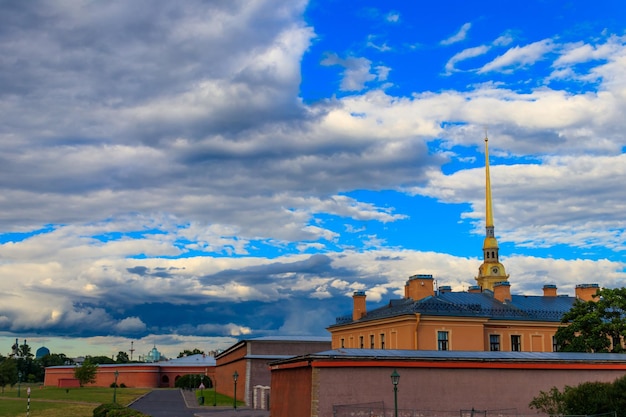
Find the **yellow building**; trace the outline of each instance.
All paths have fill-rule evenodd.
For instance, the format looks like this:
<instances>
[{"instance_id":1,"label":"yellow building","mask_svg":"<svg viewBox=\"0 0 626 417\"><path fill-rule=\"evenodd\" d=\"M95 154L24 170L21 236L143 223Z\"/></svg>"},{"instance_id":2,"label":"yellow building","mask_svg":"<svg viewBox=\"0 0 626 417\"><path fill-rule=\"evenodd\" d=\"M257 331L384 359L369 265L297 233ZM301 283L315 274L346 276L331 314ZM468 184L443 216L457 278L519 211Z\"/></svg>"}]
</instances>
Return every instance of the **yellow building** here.
<instances>
[{"instance_id":1,"label":"yellow building","mask_svg":"<svg viewBox=\"0 0 626 417\"><path fill-rule=\"evenodd\" d=\"M576 296L557 295L556 285L544 285L542 296L512 295L505 268L499 259L499 249L494 231L489 166L488 139L485 139L486 205L486 234L483 246L483 262L479 268L476 285L463 292L453 292L449 286L441 286L435 291L433 276L422 274L411 276L405 286L405 298L392 300L386 306L370 311L366 310L366 293L360 290L353 294L353 313L351 317L338 318L336 323L327 328L332 338L332 348L440 350L549 352L556 350L554 336L561 323L561 318L565 312L569 311L576 299L591 300L599 288L597 284L583 284L576 286Z\"/></svg>"}]
</instances>

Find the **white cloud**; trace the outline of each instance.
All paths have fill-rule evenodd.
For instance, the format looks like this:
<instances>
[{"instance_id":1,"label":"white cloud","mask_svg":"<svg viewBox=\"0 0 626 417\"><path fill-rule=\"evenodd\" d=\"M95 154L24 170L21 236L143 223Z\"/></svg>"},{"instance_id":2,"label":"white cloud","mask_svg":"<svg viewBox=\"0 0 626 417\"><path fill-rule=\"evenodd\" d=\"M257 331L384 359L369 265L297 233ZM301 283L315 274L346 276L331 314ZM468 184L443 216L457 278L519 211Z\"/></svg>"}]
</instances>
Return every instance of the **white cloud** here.
<instances>
[{"instance_id":1,"label":"white cloud","mask_svg":"<svg viewBox=\"0 0 626 417\"><path fill-rule=\"evenodd\" d=\"M513 67L524 67L532 64L545 57L546 54L554 50L555 46L552 40L547 39L532 43L523 47L515 46L482 67L477 71L480 73L484 73L492 71L499 71L509 69Z\"/></svg>"},{"instance_id":2,"label":"white cloud","mask_svg":"<svg viewBox=\"0 0 626 417\"><path fill-rule=\"evenodd\" d=\"M144 322L138 317L128 317L118 322L115 326L115 329L122 334L135 333L139 332L142 333L146 330L146 326Z\"/></svg>"},{"instance_id":3,"label":"white cloud","mask_svg":"<svg viewBox=\"0 0 626 417\"><path fill-rule=\"evenodd\" d=\"M457 71L456 66L457 63L486 54L491 48L485 45L476 47L468 48L456 54L446 63L445 68L448 75L456 71Z\"/></svg>"},{"instance_id":4,"label":"white cloud","mask_svg":"<svg viewBox=\"0 0 626 417\"><path fill-rule=\"evenodd\" d=\"M340 86L340 91L360 91L365 88L365 84L376 79L376 76L370 72L371 68L371 61L362 57L348 57L344 59L341 58L335 54L329 54L321 62L322 65L329 66L337 65L343 67L344 71L342 75L342 80Z\"/></svg>"},{"instance_id":5,"label":"white cloud","mask_svg":"<svg viewBox=\"0 0 626 417\"><path fill-rule=\"evenodd\" d=\"M471 28L472 24L468 22L462 25L458 32L446 39L441 41L440 44L445 45L449 45L460 42L466 39L468 33Z\"/></svg>"},{"instance_id":6,"label":"white cloud","mask_svg":"<svg viewBox=\"0 0 626 417\"><path fill-rule=\"evenodd\" d=\"M582 41L564 45L559 57L555 61L553 65L558 68L559 67L588 62L594 60L599 60L606 59L618 52L623 46L625 39L612 36L605 43L597 45L593 45Z\"/></svg>"},{"instance_id":7,"label":"white cloud","mask_svg":"<svg viewBox=\"0 0 626 417\"><path fill-rule=\"evenodd\" d=\"M400 20L400 13L396 11L391 11L385 15L385 19L387 22L394 23L398 23Z\"/></svg>"}]
</instances>

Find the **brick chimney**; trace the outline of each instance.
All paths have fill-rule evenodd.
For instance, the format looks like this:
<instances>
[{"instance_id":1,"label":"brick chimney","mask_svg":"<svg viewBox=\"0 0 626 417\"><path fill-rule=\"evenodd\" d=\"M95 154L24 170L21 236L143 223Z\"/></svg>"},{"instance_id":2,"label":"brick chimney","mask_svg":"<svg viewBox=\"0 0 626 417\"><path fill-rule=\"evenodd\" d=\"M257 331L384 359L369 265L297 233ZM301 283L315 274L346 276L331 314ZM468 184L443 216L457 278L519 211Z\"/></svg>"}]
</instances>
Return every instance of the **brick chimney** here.
<instances>
[{"instance_id":1,"label":"brick chimney","mask_svg":"<svg viewBox=\"0 0 626 417\"><path fill-rule=\"evenodd\" d=\"M429 296L434 296L434 280L432 275L428 274L418 274L410 277L406 284L405 289L405 297L410 298L416 301L420 300Z\"/></svg>"},{"instance_id":2,"label":"brick chimney","mask_svg":"<svg viewBox=\"0 0 626 417\"><path fill-rule=\"evenodd\" d=\"M583 301L593 301L595 297L597 291L600 289L598 284L580 284L575 286L575 297Z\"/></svg>"},{"instance_id":3,"label":"brick chimney","mask_svg":"<svg viewBox=\"0 0 626 417\"><path fill-rule=\"evenodd\" d=\"M547 284L543 286L543 296L546 297L556 297L557 295L557 286L553 284Z\"/></svg>"},{"instance_id":4,"label":"brick chimney","mask_svg":"<svg viewBox=\"0 0 626 417\"><path fill-rule=\"evenodd\" d=\"M353 321L357 321L366 315L366 295L364 291L355 291L353 294Z\"/></svg>"},{"instance_id":5,"label":"brick chimney","mask_svg":"<svg viewBox=\"0 0 626 417\"><path fill-rule=\"evenodd\" d=\"M481 293L481 287L477 285L473 285L468 288L468 293Z\"/></svg>"},{"instance_id":6,"label":"brick chimney","mask_svg":"<svg viewBox=\"0 0 626 417\"><path fill-rule=\"evenodd\" d=\"M494 284L494 298L503 303L510 302L511 300L510 283L507 281L501 281L503 282L498 282Z\"/></svg>"},{"instance_id":7,"label":"brick chimney","mask_svg":"<svg viewBox=\"0 0 626 417\"><path fill-rule=\"evenodd\" d=\"M447 286L440 286L439 289L440 294L443 294L452 292L452 290L451 286L445 285Z\"/></svg>"}]
</instances>

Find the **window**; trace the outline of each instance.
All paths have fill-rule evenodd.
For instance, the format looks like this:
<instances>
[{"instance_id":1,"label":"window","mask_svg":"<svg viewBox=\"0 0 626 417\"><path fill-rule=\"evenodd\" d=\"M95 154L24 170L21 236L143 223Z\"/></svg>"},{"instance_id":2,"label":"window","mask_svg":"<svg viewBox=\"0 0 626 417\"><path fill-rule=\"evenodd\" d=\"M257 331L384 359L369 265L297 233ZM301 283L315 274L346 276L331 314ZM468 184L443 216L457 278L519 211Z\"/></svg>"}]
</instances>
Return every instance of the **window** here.
<instances>
[{"instance_id":1,"label":"window","mask_svg":"<svg viewBox=\"0 0 626 417\"><path fill-rule=\"evenodd\" d=\"M341 348L345 348L345 342L344 338L341 338Z\"/></svg>"},{"instance_id":2,"label":"window","mask_svg":"<svg viewBox=\"0 0 626 417\"><path fill-rule=\"evenodd\" d=\"M557 352L559 351L559 347L555 336L552 336L552 348L553 352Z\"/></svg>"},{"instance_id":3,"label":"window","mask_svg":"<svg viewBox=\"0 0 626 417\"><path fill-rule=\"evenodd\" d=\"M375 340L374 335L370 335L370 349L374 349L375 345L374 347Z\"/></svg>"},{"instance_id":4,"label":"window","mask_svg":"<svg viewBox=\"0 0 626 417\"><path fill-rule=\"evenodd\" d=\"M490 335L490 350L493 351L500 351L500 335Z\"/></svg>"},{"instance_id":5,"label":"window","mask_svg":"<svg viewBox=\"0 0 626 417\"><path fill-rule=\"evenodd\" d=\"M515 351L517 352L521 351L521 336L519 335L511 335L511 351Z\"/></svg>"},{"instance_id":6,"label":"window","mask_svg":"<svg viewBox=\"0 0 626 417\"><path fill-rule=\"evenodd\" d=\"M360 344L360 348L363 349L364 347L364 337L362 336L359 337Z\"/></svg>"},{"instance_id":7,"label":"window","mask_svg":"<svg viewBox=\"0 0 626 417\"><path fill-rule=\"evenodd\" d=\"M381 349L385 349L385 336L384 334L380 334L381 345Z\"/></svg>"},{"instance_id":8,"label":"window","mask_svg":"<svg viewBox=\"0 0 626 417\"><path fill-rule=\"evenodd\" d=\"M448 332L446 331L438 331L438 350L443 351L445 351L449 350L449 345Z\"/></svg>"}]
</instances>

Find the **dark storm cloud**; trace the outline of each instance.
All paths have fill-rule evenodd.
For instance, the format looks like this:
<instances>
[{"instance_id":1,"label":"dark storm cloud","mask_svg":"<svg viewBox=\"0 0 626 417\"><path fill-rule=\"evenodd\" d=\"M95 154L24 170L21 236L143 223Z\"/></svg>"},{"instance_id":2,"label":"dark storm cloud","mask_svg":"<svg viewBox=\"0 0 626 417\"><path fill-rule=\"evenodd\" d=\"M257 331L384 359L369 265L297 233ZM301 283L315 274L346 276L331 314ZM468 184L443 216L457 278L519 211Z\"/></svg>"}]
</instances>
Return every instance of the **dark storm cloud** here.
<instances>
[{"instance_id":1,"label":"dark storm cloud","mask_svg":"<svg viewBox=\"0 0 626 417\"><path fill-rule=\"evenodd\" d=\"M376 261L399 261L404 259L403 257L399 256L392 256L394 257L388 256L380 256L375 258Z\"/></svg>"},{"instance_id":2,"label":"dark storm cloud","mask_svg":"<svg viewBox=\"0 0 626 417\"><path fill-rule=\"evenodd\" d=\"M334 276L338 277L350 275L348 271L341 269L334 269L331 264L333 259L325 255L318 254L312 256L305 260L288 263L277 262L265 265L257 265L235 270L230 269L222 271L218 273L202 277L201 282L208 284L222 284L228 282L236 281L246 283L262 284L275 283L277 275L290 274L295 274L314 275L320 277Z\"/></svg>"},{"instance_id":3,"label":"dark storm cloud","mask_svg":"<svg viewBox=\"0 0 626 417\"><path fill-rule=\"evenodd\" d=\"M144 277L148 276L152 276L160 278L169 278L173 276L169 271L173 268L155 268L153 272L149 267L141 266L135 266L137 267L127 268L127 271L132 274L138 275Z\"/></svg>"}]
</instances>

